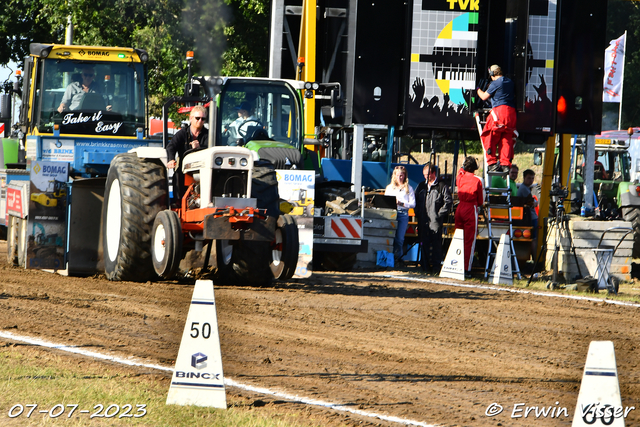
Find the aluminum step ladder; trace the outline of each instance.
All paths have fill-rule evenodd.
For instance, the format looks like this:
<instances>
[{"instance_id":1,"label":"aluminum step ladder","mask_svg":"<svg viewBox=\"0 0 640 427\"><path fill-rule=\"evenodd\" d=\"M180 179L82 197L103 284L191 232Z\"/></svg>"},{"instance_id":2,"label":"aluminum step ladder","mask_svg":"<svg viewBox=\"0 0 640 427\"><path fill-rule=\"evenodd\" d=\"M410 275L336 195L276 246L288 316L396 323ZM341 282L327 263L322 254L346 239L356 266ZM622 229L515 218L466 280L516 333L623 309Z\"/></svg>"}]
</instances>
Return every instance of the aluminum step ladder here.
<instances>
[{"instance_id":1,"label":"aluminum step ladder","mask_svg":"<svg viewBox=\"0 0 640 427\"><path fill-rule=\"evenodd\" d=\"M487 224L489 240L484 279L488 279L496 258L498 247L500 241L501 235L495 236L493 234L492 226L497 224L504 225L508 225L508 230L510 249L512 264L512 273L521 279L521 275L517 259L513 241L513 227L510 178L508 172L496 171L495 172L485 171L485 189L486 211L485 213ZM506 220L502 218L492 218L492 209L505 209L508 214ZM507 187L491 187L493 177L499 177L506 181ZM492 199L501 198L502 200L492 203Z\"/></svg>"}]
</instances>

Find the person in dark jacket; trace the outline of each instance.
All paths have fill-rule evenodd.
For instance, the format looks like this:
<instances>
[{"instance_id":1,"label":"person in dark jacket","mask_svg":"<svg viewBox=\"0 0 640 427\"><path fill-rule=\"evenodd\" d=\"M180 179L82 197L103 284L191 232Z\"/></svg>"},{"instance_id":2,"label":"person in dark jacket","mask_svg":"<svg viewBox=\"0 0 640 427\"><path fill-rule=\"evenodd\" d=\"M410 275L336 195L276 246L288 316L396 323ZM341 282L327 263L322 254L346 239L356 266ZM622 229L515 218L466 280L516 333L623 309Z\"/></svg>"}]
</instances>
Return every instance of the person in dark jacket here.
<instances>
[{"instance_id":1,"label":"person in dark jacket","mask_svg":"<svg viewBox=\"0 0 640 427\"><path fill-rule=\"evenodd\" d=\"M443 225L453 205L453 200L450 189L445 181L437 177L437 166L426 163L423 169L425 180L418 185L416 191L416 212L421 250L421 267L424 272L439 272L443 260L442 249L442 239Z\"/></svg>"},{"instance_id":2,"label":"person in dark jacket","mask_svg":"<svg viewBox=\"0 0 640 427\"><path fill-rule=\"evenodd\" d=\"M204 125L207 117L207 111L202 105L195 105L190 112L190 125L179 130L173 137L166 147L167 157L167 169L175 169L175 173L173 182L174 186L173 196L175 201L179 201L184 193L184 176L182 172L182 165L177 162L182 162L185 152L193 149L202 148L207 148L208 142L208 132Z\"/></svg>"}]
</instances>

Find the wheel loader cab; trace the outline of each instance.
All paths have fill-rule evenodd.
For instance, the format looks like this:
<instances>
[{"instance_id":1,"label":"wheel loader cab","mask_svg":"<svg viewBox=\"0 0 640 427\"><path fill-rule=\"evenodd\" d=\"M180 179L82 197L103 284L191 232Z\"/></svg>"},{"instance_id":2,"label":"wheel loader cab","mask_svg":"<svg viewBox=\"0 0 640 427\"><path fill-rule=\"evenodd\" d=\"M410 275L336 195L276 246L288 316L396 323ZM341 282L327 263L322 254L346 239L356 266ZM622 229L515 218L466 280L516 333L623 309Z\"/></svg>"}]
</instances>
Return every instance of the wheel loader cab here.
<instances>
[{"instance_id":1,"label":"wheel loader cab","mask_svg":"<svg viewBox=\"0 0 640 427\"><path fill-rule=\"evenodd\" d=\"M59 125L60 134L78 134L83 135L135 137L137 129L145 127L145 97L143 63L131 62L60 60L56 58L38 58L35 70L34 110L32 122L39 133L44 134L54 132L54 125Z\"/></svg>"}]
</instances>

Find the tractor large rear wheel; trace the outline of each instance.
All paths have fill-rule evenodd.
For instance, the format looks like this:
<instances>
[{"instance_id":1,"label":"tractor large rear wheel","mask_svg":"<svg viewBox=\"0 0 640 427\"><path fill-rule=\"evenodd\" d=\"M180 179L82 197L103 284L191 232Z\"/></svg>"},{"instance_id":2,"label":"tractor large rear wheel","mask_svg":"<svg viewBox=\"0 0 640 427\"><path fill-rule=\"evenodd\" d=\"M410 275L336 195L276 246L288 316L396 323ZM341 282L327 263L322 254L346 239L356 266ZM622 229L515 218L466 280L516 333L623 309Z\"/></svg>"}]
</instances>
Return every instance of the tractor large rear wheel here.
<instances>
[{"instance_id":1,"label":"tractor large rear wheel","mask_svg":"<svg viewBox=\"0 0 640 427\"><path fill-rule=\"evenodd\" d=\"M631 222L634 231L633 235L634 241L633 250L632 254L633 258L640 258L640 208L634 207L622 207L623 215L623 219L626 221Z\"/></svg>"},{"instance_id":2,"label":"tractor large rear wheel","mask_svg":"<svg viewBox=\"0 0 640 427\"><path fill-rule=\"evenodd\" d=\"M103 215L103 248L106 277L110 280L133 281L144 282L155 277L151 253L152 227L157 214L168 207L168 191L165 167L159 162L137 158L136 154L127 153L116 156L111 163L107 177L104 200Z\"/></svg>"},{"instance_id":3,"label":"tractor large rear wheel","mask_svg":"<svg viewBox=\"0 0 640 427\"><path fill-rule=\"evenodd\" d=\"M289 215L281 215L277 223L275 244L272 248L272 253L271 270L275 278L281 280L289 280L295 273L297 264L299 248L299 240L297 226L293 217Z\"/></svg>"},{"instance_id":4,"label":"tractor large rear wheel","mask_svg":"<svg viewBox=\"0 0 640 427\"><path fill-rule=\"evenodd\" d=\"M255 285L260 286L268 284L273 277L270 266L271 262L271 251L270 242L264 241L246 241L242 242L233 242L233 249L231 258L232 268L229 275L223 278L238 285ZM280 212L279 207L279 197L275 169L271 163L266 161L256 161L252 173L252 183L251 196L257 199L257 208L267 209L267 215L278 218Z\"/></svg>"},{"instance_id":5,"label":"tractor large rear wheel","mask_svg":"<svg viewBox=\"0 0 640 427\"><path fill-rule=\"evenodd\" d=\"M234 244L232 258L232 272L231 283L237 285L244 285L263 286L267 285L272 281L273 277L270 267L271 250L269 242L263 241L239 241Z\"/></svg>"},{"instance_id":6,"label":"tractor large rear wheel","mask_svg":"<svg viewBox=\"0 0 640 427\"><path fill-rule=\"evenodd\" d=\"M256 161L252 173L252 185L251 196L257 199L257 206L261 209L266 209L269 216L278 217L280 213L279 204L278 182L274 166L270 162L262 161Z\"/></svg>"}]
</instances>

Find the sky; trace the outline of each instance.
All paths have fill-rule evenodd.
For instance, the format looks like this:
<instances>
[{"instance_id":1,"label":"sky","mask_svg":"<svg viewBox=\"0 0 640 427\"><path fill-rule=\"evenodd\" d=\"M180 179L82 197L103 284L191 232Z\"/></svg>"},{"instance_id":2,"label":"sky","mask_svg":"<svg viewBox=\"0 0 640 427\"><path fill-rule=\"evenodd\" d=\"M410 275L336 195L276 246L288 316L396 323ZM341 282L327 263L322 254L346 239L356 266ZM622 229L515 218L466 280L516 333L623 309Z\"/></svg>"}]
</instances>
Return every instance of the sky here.
<instances>
[{"instance_id":1,"label":"sky","mask_svg":"<svg viewBox=\"0 0 640 427\"><path fill-rule=\"evenodd\" d=\"M15 80L15 70L18 68L16 63L12 62L6 65L0 65L0 83L4 83L10 76L10 79L13 83ZM12 115L13 117L13 122L15 122L17 118L18 112L17 107L18 109L21 101L14 99L15 102L12 102L12 106L14 110Z\"/></svg>"},{"instance_id":2,"label":"sky","mask_svg":"<svg viewBox=\"0 0 640 427\"><path fill-rule=\"evenodd\" d=\"M13 62L8 63L10 64L4 65L0 65L0 82L3 82L11 75L13 81L15 81L14 77L15 73L12 74L12 70L14 73L17 68L17 64Z\"/></svg>"}]
</instances>

